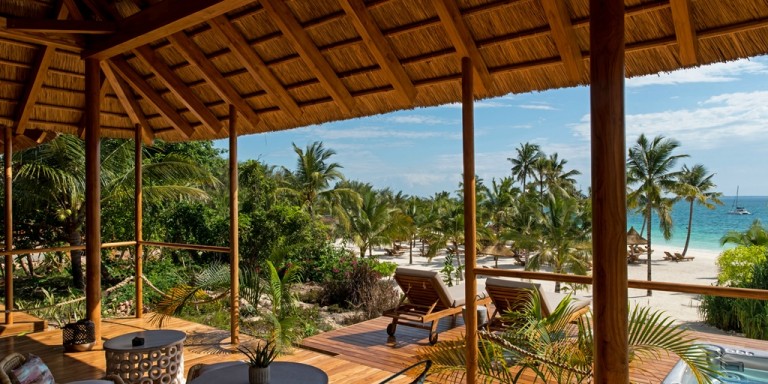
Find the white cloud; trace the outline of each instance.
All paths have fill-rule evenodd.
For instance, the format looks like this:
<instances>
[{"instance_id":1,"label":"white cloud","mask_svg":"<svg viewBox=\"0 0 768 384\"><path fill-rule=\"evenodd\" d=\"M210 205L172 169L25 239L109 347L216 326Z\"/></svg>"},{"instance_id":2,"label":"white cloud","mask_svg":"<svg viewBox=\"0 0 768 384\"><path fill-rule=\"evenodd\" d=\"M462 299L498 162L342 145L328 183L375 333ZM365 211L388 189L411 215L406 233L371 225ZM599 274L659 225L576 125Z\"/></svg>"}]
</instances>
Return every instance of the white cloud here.
<instances>
[{"instance_id":1,"label":"white cloud","mask_svg":"<svg viewBox=\"0 0 768 384\"><path fill-rule=\"evenodd\" d=\"M698 108L629 115L626 116L626 134L628 142L632 143L641 133L651 136L662 135L679 140L685 147L695 149L705 149L714 148L726 141L731 142L742 140L764 140L768 133L768 91L758 91L746 93L733 93L714 96L700 103ZM589 140L590 130L590 115L585 115L580 122L570 125L577 135Z\"/></svg>"},{"instance_id":2,"label":"white cloud","mask_svg":"<svg viewBox=\"0 0 768 384\"><path fill-rule=\"evenodd\" d=\"M450 120L428 115L399 115L397 116L390 116L383 119L387 121L400 124L415 124L438 125L442 125L457 124L460 122L457 120Z\"/></svg>"},{"instance_id":3,"label":"white cloud","mask_svg":"<svg viewBox=\"0 0 768 384\"><path fill-rule=\"evenodd\" d=\"M538 110L547 110L552 111L557 110L556 108L546 103L540 102L536 103L531 103L518 105L518 107L523 109Z\"/></svg>"},{"instance_id":4,"label":"white cloud","mask_svg":"<svg viewBox=\"0 0 768 384\"><path fill-rule=\"evenodd\" d=\"M627 87L639 87L651 85L672 85L688 83L712 83L729 82L738 80L740 76L748 74L764 74L768 73L768 66L759 59L751 60L744 59L725 63L718 63L690 69L680 70L668 73L657 74L644 76L629 79L625 82Z\"/></svg>"}]
</instances>

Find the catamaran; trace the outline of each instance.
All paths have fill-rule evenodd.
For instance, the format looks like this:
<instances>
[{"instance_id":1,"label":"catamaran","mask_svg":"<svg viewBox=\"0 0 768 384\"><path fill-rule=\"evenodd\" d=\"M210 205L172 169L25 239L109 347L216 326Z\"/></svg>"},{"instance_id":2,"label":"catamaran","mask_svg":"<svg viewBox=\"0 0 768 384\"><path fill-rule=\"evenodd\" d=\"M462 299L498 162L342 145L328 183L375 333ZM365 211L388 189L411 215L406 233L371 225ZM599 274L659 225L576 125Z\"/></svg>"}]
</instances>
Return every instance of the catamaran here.
<instances>
[{"instance_id":1,"label":"catamaran","mask_svg":"<svg viewBox=\"0 0 768 384\"><path fill-rule=\"evenodd\" d=\"M739 197L739 188L737 185L737 192L736 197L732 205L732 207L728 214L739 215L751 215L751 211L750 213L745 207L739 205L738 201Z\"/></svg>"}]
</instances>

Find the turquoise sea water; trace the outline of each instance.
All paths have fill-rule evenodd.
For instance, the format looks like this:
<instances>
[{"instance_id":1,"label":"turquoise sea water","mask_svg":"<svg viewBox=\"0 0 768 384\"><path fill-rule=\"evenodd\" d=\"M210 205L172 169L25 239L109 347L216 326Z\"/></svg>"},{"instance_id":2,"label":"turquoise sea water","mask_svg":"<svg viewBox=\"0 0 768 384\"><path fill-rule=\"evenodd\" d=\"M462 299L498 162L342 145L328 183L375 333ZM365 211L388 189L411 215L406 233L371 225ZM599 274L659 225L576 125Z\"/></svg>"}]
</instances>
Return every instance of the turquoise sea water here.
<instances>
[{"instance_id":1,"label":"turquoise sea water","mask_svg":"<svg viewBox=\"0 0 768 384\"><path fill-rule=\"evenodd\" d=\"M755 219L760 219L764 225L768 225L768 196L739 196L739 205L744 207L753 214L749 215L728 215L736 196L726 196L721 198L725 205L717 206L713 211L694 203L694 209L690 248L712 250L720 250L733 247L728 245L724 248L719 245L719 239L730 230L745 231ZM675 205L672 213L673 225L672 237L669 241L665 241L658 227L658 219L654 216L652 232L652 243L657 244L663 244L672 248L678 248L682 250L685 242L689 210L689 203L682 201ZM642 225L642 216L629 213L627 228L634 226L639 232ZM645 230L641 235L646 236Z\"/></svg>"}]
</instances>

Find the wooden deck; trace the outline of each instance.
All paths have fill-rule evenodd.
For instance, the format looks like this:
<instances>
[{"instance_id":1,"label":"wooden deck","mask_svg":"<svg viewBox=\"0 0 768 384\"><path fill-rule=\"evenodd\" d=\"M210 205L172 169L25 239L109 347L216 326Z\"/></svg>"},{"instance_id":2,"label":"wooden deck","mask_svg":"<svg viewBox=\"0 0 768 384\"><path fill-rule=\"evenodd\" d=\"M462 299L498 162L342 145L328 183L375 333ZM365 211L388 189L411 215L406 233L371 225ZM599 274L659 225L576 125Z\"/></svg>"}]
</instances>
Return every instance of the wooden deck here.
<instances>
[{"instance_id":1,"label":"wooden deck","mask_svg":"<svg viewBox=\"0 0 768 384\"><path fill-rule=\"evenodd\" d=\"M48 326L47 321L28 314L23 312L17 312L13 314L14 318L13 324L5 324L5 315L0 312L0 338L20 334L34 332L40 332L46 330ZM0 304L0 311L5 310L4 305Z\"/></svg>"},{"instance_id":2,"label":"wooden deck","mask_svg":"<svg viewBox=\"0 0 768 384\"><path fill-rule=\"evenodd\" d=\"M105 361L104 352L100 347L90 352L70 353L63 353L61 330L50 330L43 332L11 336L0 339L0 358L12 352L32 353L41 357L51 369L57 382L65 382L102 377L105 373ZM241 360L243 355L234 351L229 341L229 332L179 319L171 319L163 328L180 330L186 332L187 338L184 344L184 361L185 373L193 364ZM280 357L278 360L299 362L312 365L321 369L327 373L331 383L376 383L391 375L391 372L373 368L367 365L336 358L330 355L304 349L296 348L293 354ZM104 340L130 332L157 328L143 319L108 319L103 321L102 330ZM254 341L248 335L241 335L241 343L246 344ZM404 378L399 383L406 382Z\"/></svg>"},{"instance_id":3,"label":"wooden deck","mask_svg":"<svg viewBox=\"0 0 768 384\"><path fill-rule=\"evenodd\" d=\"M301 346L323 353L332 355L337 359L353 362L386 371L394 372L416 362L416 352L420 349L429 347L428 338L428 331L414 328L398 326L395 338L389 338L386 332L386 326L391 322L390 318L382 317L317 335L304 339ZM651 366L633 367L631 377L634 382L659 384L679 359L673 355L663 357ZM698 332L692 332L694 337L702 342L741 347L768 351L768 341L753 340L740 337L720 335ZM456 328L449 329L450 319L446 318L441 321L439 329L439 341L457 339L466 332L460 316ZM527 376L528 380L520 381L529 383L533 381L532 376Z\"/></svg>"}]
</instances>

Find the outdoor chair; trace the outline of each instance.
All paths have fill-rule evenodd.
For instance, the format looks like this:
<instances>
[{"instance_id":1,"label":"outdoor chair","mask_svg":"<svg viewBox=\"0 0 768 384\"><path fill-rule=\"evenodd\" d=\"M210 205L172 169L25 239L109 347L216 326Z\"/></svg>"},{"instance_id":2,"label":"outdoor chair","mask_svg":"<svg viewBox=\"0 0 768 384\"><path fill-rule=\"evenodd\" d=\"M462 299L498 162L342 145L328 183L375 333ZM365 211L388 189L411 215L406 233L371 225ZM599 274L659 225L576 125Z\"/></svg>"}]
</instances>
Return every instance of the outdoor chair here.
<instances>
[{"instance_id":1,"label":"outdoor chair","mask_svg":"<svg viewBox=\"0 0 768 384\"><path fill-rule=\"evenodd\" d=\"M549 316L567 295L563 294L547 292L542 292L540 284L524 282L501 278L488 278L486 281L486 290L495 308L494 312L489 318L489 327L496 329L503 329L508 326L500 318L495 318L502 313L521 311L530 302L534 290L538 292L541 299L541 308L543 316ZM570 305L574 312L568 320L570 322L575 322L589 311L590 300L572 300Z\"/></svg>"},{"instance_id":2,"label":"outdoor chair","mask_svg":"<svg viewBox=\"0 0 768 384\"><path fill-rule=\"evenodd\" d=\"M52 377L46 365L40 361L38 357L31 355L25 356L19 353L12 353L0 360L0 384L14 384L15 381L10 378L14 376L13 371L25 365L28 361L32 364L38 365L30 368L35 374L41 375L36 379L30 377L30 382L52 382ZM68 384L124 384L123 380L119 377L114 375L109 375L99 380L86 380L71 382Z\"/></svg>"},{"instance_id":3,"label":"outdoor chair","mask_svg":"<svg viewBox=\"0 0 768 384\"><path fill-rule=\"evenodd\" d=\"M683 261L691 261L695 258L692 256L684 256L680 253L675 253L674 256L674 261L678 262Z\"/></svg>"},{"instance_id":4,"label":"outdoor chair","mask_svg":"<svg viewBox=\"0 0 768 384\"><path fill-rule=\"evenodd\" d=\"M396 270L394 278L404 293L403 297L395 308L386 311L382 314L393 319L386 329L388 336L394 336L398 325L401 325L430 330L429 339L430 344L435 344L438 339L437 327L441 318L452 316L451 327L455 326L456 317L461 312L466 301L464 283L449 287L445 285L437 271L430 271L401 267ZM477 294L477 305L486 305L491 302L483 290Z\"/></svg>"},{"instance_id":5,"label":"outdoor chair","mask_svg":"<svg viewBox=\"0 0 768 384\"><path fill-rule=\"evenodd\" d=\"M664 251L665 257L664 255L664 260L676 261L676 257L674 255L667 251Z\"/></svg>"}]
</instances>

